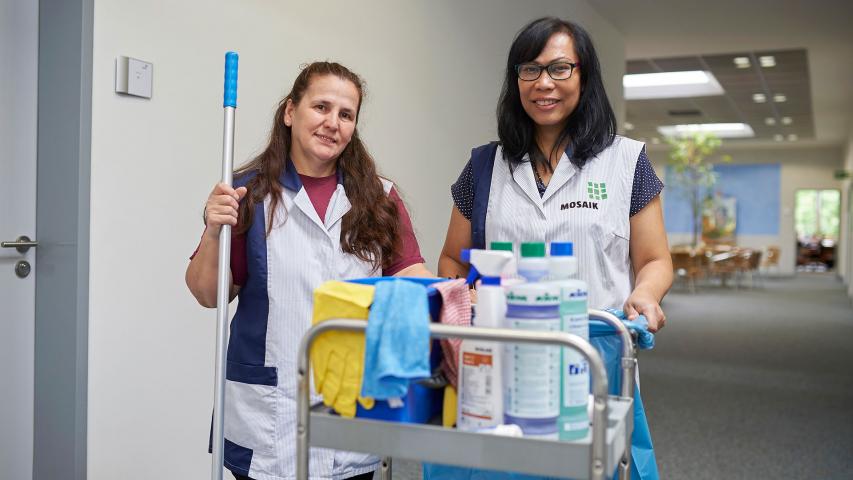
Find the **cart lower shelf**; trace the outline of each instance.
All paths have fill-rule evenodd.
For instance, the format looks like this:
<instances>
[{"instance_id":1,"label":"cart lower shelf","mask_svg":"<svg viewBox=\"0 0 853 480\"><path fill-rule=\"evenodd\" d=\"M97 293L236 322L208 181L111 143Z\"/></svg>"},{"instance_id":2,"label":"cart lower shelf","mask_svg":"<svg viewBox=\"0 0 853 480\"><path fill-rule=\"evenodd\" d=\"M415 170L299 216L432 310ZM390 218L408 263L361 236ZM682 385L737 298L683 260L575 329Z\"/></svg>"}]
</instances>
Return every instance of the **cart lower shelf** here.
<instances>
[{"instance_id":1,"label":"cart lower shelf","mask_svg":"<svg viewBox=\"0 0 853 480\"><path fill-rule=\"evenodd\" d=\"M432 425L399 423L366 419L345 419L330 413L329 409L321 405L311 409L310 417L310 446L377 454L386 457L501 471L512 471L535 475L554 477L566 477L578 480L590 478L590 463L592 446L590 438L569 442L509 437L487 434L464 432ZM608 477L614 472L626 448L626 431L633 431L633 399L611 395L608 399L608 423L606 431L606 471Z\"/></svg>"}]
</instances>

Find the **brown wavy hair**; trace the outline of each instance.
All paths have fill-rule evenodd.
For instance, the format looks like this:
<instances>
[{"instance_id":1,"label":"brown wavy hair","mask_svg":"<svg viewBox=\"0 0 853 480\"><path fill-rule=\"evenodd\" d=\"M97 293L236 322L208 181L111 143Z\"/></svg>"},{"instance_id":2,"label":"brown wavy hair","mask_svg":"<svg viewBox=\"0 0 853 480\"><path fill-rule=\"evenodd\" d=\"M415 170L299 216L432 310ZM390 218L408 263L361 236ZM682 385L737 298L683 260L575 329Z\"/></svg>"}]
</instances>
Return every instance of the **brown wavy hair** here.
<instances>
[{"instance_id":1,"label":"brown wavy hair","mask_svg":"<svg viewBox=\"0 0 853 480\"><path fill-rule=\"evenodd\" d=\"M400 241L399 214L396 204L385 192L377 172L374 160L361 140L356 126L350 141L337 160L337 167L343 172L343 184L352 208L343 217L340 241L342 250L372 264L377 269L390 266ZM334 62L314 62L304 67L296 79L290 92L280 101L275 113L269 141L263 152L234 172L239 177L256 173L246 184L248 193L240 205L235 233L239 234L248 231L253 221L254 204L262 203L267 195L272 195L267 222L267 236L272 232L274 213L282 197L282 187L278 180L285 167L292 143L291 127L286 126L283 121L285 109L289 100L298 105L315 77L333 75L354 84L359 95L356 123L363 102L365 86L364 81L356 74L344 66Z\"/></svg>"}]
</instances>

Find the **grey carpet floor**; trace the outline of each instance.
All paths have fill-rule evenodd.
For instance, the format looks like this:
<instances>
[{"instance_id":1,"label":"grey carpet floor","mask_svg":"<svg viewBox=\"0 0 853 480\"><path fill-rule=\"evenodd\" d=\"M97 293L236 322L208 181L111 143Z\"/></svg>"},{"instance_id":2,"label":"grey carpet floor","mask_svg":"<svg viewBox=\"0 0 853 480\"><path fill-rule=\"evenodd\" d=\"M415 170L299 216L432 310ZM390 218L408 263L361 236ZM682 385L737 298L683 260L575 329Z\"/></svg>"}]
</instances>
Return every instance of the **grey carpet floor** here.
<instances>
[{"instance_id":1,"label":"grey carpet floor","mask_svg":"<svg viewBox=\"0 0 853 480\"><path fill-rule=\"evenodd\" d=\"M853 309L841 283L832 275L802 274L795 278L767 280L762 288L736 290L702 286L696 295L677 288L666 297L664 307L669 320L666 328L657 337L657 348L640 356L642 390L662 479L732 479L749 478L832 479L853 478Z\"/></svg>"}]
</instances>

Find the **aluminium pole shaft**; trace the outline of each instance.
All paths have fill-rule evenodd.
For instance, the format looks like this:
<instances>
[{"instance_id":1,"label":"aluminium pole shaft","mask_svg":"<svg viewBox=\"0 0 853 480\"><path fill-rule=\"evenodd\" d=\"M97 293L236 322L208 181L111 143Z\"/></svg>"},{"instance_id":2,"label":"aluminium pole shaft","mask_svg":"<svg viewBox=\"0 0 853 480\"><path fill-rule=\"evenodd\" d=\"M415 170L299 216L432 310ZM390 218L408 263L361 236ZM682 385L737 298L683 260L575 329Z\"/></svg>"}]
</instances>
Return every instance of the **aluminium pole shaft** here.
<instances>
[{"instance_id":1,"label":"aluminium pole shaft","mask_svg":"<svg viewBox=\"0 0 853 480\"><path fill-rule=\"evenodd\" d=\"M221 480L223 476L224 450L224 417L226 362L228 334L228 306L230 298L230 267L231 229L230 225L223 225L220 230L219 239L217 289L217 314L215 378L214 413L212 429L212 465L211 476L212 480ZM224 111L222 176L221 182L230 186L233 180L234 133L237 90L238 53L229 51L225 56Z\"/></svg>"}]
</instances>

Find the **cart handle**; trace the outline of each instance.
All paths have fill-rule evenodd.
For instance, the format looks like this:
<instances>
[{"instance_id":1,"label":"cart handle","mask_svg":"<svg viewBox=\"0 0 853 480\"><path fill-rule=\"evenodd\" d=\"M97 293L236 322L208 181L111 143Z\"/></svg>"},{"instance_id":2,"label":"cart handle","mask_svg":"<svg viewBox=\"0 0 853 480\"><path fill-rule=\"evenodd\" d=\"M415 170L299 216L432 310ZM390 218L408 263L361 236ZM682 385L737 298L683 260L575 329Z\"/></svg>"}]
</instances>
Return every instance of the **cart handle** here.
<instances>
[{"instance_id":1,"label":"cart handle","mask_svg":"<svg viewBox=\"0 0 853 480\"><path fill-rule=\"evenodd\" d=\"M622 355L621 364L622 370L621 395L632 399L634 391L634 384L637 361L636 356L636 351L631 333L625 324L616 316L606 311L590 309L589 312L590 319L594 318L602 321L614 327L620 335L622 342ZM619 468L619 480L626 480L630 478L630 469L632 429L628 428L626 431L626 448L620 461Z\"/></svg>"},{"instance_id":2,"label":"cart handle","mask_svg":"<svg viewBox=\"0 0 853 480\"><path fill-rule=\"evenodd\" d=\"M571 348L579 352L588 362L590 366L594 399L593 404L592 444L590 470L592 480L603 480L605 476L605 465L608 382L604 364L596 349L579 336L563 332L543 332L496 328L463 327L440 324L429 324L431 337L444 338L457 338L487 341L556 345ZM310 384L309 379L310 367L309 356L310 348L316 336L328 330L365 331L368 323L362 320L331 319L315 325L305 333L301 341L298 356L297 437L296 479L301 480L308 480L310 425Z\"/></svg>"},{"instance_id":3,"label":"cart handle","mask_svg":"<svg viewBox=\"0 0 853 480\"><path fill-rule=\"evenodd\" d=\"M637 363L636 358L636 351L634 347L633 338L629 329L618 317L606 311L590 309L589 314L590 319L595 319L600 320L614 327L620 335L622 342L622 359L621 363L622 371L621 396L626 397L633 397L635 368Z\"/></svg>"}]
</instances>

